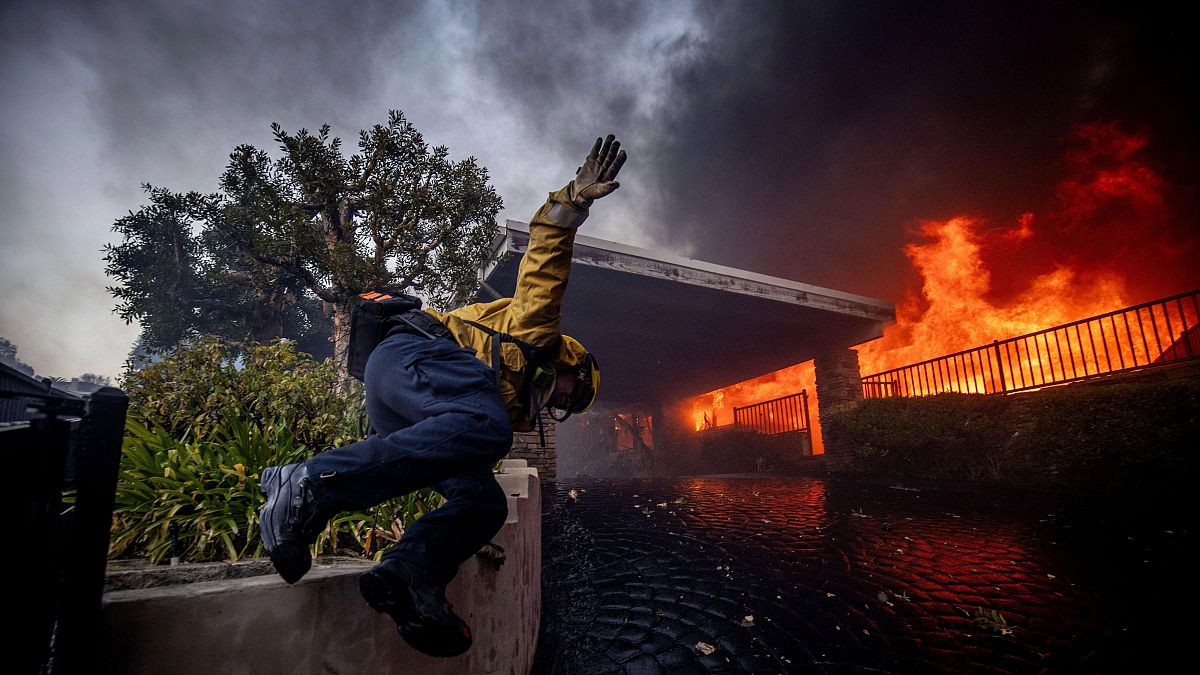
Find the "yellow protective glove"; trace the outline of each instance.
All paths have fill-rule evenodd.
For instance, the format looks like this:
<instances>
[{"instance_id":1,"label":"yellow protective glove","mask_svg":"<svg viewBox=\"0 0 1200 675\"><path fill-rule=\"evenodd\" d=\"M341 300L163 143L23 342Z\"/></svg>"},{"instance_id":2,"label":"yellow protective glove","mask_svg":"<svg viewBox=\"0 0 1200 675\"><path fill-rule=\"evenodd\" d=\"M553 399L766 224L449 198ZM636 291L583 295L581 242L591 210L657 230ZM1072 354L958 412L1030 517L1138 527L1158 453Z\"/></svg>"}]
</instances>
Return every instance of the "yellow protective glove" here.
<instances>
[{"instance_id":1,"label":"yellow protective glove","mask_svg":"<svg viewBox=\"0 0 1200 675\"><path fill-rule=\"evenodd\" d=\"M605 139L597 138L591 151L582 166L577 169L577 174L571 184L571 193L574 204L583 209L589 208L594 200L607 195L616 190L620 185L615 179L626 159L626 152L620 149L620 142L615 140L614 134L609 134Z\"/></svg>"}]
</instances>

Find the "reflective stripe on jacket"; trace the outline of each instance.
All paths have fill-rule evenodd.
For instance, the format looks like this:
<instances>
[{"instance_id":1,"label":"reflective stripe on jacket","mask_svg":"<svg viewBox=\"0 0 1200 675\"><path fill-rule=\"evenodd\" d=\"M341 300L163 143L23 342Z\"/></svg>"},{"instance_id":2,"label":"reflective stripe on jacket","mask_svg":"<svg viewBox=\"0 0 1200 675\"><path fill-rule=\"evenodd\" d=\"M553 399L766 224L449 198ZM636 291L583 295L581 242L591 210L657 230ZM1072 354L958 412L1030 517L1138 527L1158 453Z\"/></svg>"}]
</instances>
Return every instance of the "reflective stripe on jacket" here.
<instances>
[{"instance_id":1,"label":"reflective stripe on jacket","mask_svg":"<svg viewBox=\"0 0 1200 675\"><path fill-rule=\"evenodd\" d=\"M492 362L491 337L483 331L464 322L470 320L511 335L536 347L552 345L559 339L561 307L569 275L576 229L587 217L588 211L575 206L571 198L572 183L562 189L549 194L548 199L531 220L529 245L520 262L514 297L469 305L443 313L430 308L425 310L446 325L460 345L473 349L477 357L490 366ZM524 379L525 358L517 345L503 342L501 351L504 366L500 376L500 396L516 431L529 431L536 427L536 416L519 393Z\"/></svg>"}]
</instances>

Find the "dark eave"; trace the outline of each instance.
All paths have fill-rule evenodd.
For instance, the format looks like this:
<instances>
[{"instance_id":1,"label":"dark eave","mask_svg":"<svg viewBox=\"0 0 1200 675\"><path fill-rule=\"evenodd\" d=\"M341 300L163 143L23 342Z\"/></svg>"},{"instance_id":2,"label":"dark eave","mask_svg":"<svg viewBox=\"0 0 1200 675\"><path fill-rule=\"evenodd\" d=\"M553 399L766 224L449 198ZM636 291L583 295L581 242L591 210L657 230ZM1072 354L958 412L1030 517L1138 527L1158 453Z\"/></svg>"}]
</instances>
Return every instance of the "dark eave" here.
<instances>
[{"instance_id":1,"label":"dark eave","mask_svg":"<svg viewBox=\"0 0 1200 675\"><path fill-rule=\"evenodd\" d=\"M697 395L813 358L823 351L854 346L881 336L884 324L895 320L894 306L885 301L585 236L576 236L572 271L564 305L563 332L577 338L596 355L602 370L601 398L608 401L651 403ZM499 260L481 272L485 283L478 299L491 300L490 288L503 297L514 292L518 262L529 244L528 224L508 220L496 244Z\"/></svg>"}]
</instances>

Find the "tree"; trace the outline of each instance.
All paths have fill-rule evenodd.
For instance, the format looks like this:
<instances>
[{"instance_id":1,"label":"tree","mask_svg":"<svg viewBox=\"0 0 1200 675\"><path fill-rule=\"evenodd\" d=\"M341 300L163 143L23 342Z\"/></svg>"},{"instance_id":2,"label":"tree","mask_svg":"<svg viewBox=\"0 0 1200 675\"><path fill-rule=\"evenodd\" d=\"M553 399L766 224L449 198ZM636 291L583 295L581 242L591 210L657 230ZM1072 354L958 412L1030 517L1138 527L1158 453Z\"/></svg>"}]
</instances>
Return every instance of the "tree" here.
<instances>
[{"instance_id":1,"label":"tree","mask_svg":"<svg viewBox=\"0 0 1200 675\"><path fill-rule=\"evenodd\" d=\"M91 373L86 373L81 376L78 379L82 384L93 385L99 388L110 386L112 386L112 381L110 377Z\"/></svg>"},{"instance_id":2,"label":"tree","mask_svg":"<svg viewBox=\"0 0 1200 675\"><path fill-rule=\"evenodd\" d=\"M419 292L437 307L448 308L469 300L477 286L476 270L489 259L502 203L474 156L454 163L446 146L430 147L401 111L391 111L387 123L359 133L359 153L345 158L339 138L330 138L328 124L312 135L305 128L292 135L275 123L271 127L282 156L275 158L248 144L235 148L215 194L179 193L146 185L151 204L118 220L113 227L125 236L121 245L106 247L107 272L122 284L109 289L118 300L117 312L128 322L137 319L143 322L143 344L150 350L167 350L184 340L208 333L236 341L255 342L279 336L298 338L327 330L332 333L333 353L344 370L352 302L361 291L377 288Z\"/></svg>"},{"instance_id":3,"label":"tree","mask_svg":"<svg viewBox=\"0 0 1200 675\"><path fill-rule=\"evenodd\" d=\"M32 377L35 372L33 368L22 362L17 358L18 350L18 346L14 344L6 338L0 336L0 361L21 372Z\"/></svg>"},{"instance_id":4,"label":"tree","mask_svg":"<svg viewBox=\"0 0 1200 675\"><path fill-rule=\"evenodd\" d=\"M127 323L140 318L144 330L140 340L151 353L173 349L179 342L204 334L215 335L233 343L256 342L284 335L287 316L303 312L307 299L298 281L271 269L241 253L215 225L223 210L221 195L180 194L146 185L151 204L117 221L113 229L125 235L122 245L106 247L107 272L124 284L108 289L119 299L118 310ZM292 329L288 337L298 337Z\"/></svg>"},{"instance_id":5,"label":"tree","mask_svg":"<svg viewBox=\"0 0 1200 675\"><path fill-rule=\"evenodd\" d=\"M6 338L0 336L0 359L7 361L16 361L17 357L18 347Z\"/></svg>"}]
</instances>

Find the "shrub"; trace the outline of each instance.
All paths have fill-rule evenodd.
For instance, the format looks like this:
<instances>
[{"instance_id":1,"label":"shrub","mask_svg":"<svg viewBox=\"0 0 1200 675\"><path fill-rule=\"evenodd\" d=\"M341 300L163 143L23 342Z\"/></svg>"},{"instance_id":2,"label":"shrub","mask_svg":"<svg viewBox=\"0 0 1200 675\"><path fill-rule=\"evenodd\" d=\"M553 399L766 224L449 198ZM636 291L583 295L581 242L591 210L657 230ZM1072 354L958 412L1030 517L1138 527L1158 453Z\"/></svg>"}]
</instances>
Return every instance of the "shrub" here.
<instances>
[{"instance_id":1,"label":"shrub","mask_svg":"<svg viewBox=\"0 0 1200 675\"><path fill-rule=\"evenodd\" d=\"M341 393L333 360L315 361L286 340L252 346L239 355L229 346L215 339L204 339L192 347L181 349L158 363L125 375L121 384L130 398L129 417L147 428L168 430L176 439L188 434L194 438L204 438L236 421L244 421L268 432L284 421L298 443L315 450L343 445L365 436L362 388L357 381L349 392Z\"/></svg>"},{"instance_id":2,"label":"shrub","mask_svg":"<svg viewBox=\"0 0 1200 675\"><path fill-rule=\"evenodd\" d=\"M1197 467L1196 447L1200 432L1200 380L1190 380L1060 388L1021 400L1021 418L1024 423L1019 433L1008 440L1009 452L1027 464L1037 457L1071 482L1100 485L1134 484L1168 477L1184 480L1195 476Z\"/></svg>"},{"instance_id":3,"label":"shrub","mask_svg":"<svg viewBox=\"0 0 1200 675\"><path fill-rule=\"evenodd\" d=\"M943 394L919 399L902 398L869 399L856 406L847 406L827 413L822 423L827 445L847 446L852 452L852 466L857 469L910 476L963 479L996 478L1001 469L1003 445L1007 427L1007 401L1001 397Z\"/></svg>"},{"instance_id":4,"label":"shrub","mask_svg":"<svg viewBox=\"0 0 1200 675\"><path fill-rule=\"evenodd\" d=\"M259 479L263 467L305 461L316 451L351 443L365 436L361 386L341 394L333 361L317 363L285 341L251 347L238 364L228 346L208 339L140 371L126 374L123 385L131 399L115 506L111 557L145 556L156 563L171 555L173 536L183 560L199 562L263 555L262 545L258 537ZM361 512L346 512L334 518L316 543L316 553L351 553L376 557L401 535L402 528L436 506L440 496L427 488Z\"/></svg>"},{"instance_id":5,"label":"shrub","mask_svg":"<svg viewBox=\"0 0 1200 675\"><path fill-rule=\"evenodd\" d=\"M848 453L851 470L934 478L999 481L1095 488L1135 487L1143 482L1185 481L1195 477L1197 465L1194 447L1200 434L1200 379L1178 381L1068 386L1010 396L945 394L924 398L873 399L826 413L823 425L827 448Z\"/></svg>"}]
</instances>

